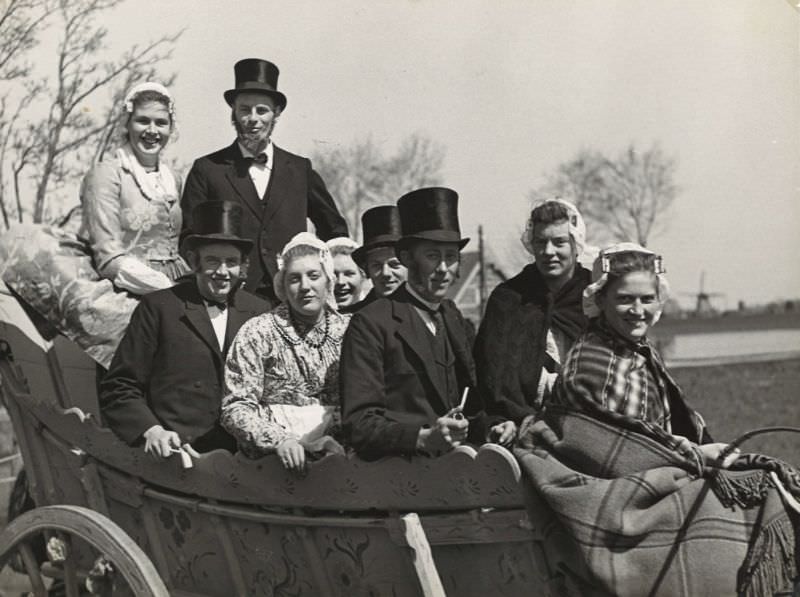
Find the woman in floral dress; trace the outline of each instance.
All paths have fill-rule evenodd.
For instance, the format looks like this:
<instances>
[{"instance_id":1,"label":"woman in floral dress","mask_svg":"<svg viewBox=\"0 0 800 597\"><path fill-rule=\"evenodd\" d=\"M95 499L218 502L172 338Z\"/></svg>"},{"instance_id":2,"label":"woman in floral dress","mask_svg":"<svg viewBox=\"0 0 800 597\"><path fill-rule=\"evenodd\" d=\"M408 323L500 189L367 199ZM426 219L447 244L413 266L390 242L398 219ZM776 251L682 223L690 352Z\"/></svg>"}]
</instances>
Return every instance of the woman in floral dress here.
<instances>
[{"instance_id":1,"label":"woman in floral dress","mask_svg":"<svg viewBox=\"0 0 800 597\"><path fill-rule=\"evenodd\" d=\"M281 304L271 311L246 322L238 332L231 346L225 368L225 395L222 403L221 422L224 428L236 438L239 448L246 455L254 458L275 452L288 470L302 470L306 467L307 453L342 452L342 448L334 438L340 425L340 409L338 374L341 344L350 316L338 313L333 293L333 262L327 246L312 234L304 232L295 236L284 248L279 258L279 269L275 276L274 287Z\"/></svg>"},{"instance_id":2,"label":"woman in floral dress","mask_svg":"<svg viewBox=\"0 0 800 597\"><path fill-rule=\"evenodd\" d=\"M0 243L3 280L23 301L53 327L78 344L103 367L107 366L126 327L139 295L170 286L176 278L188 272L188 268L178 254L178 234L181 228L180 181L159 158L174 129L174 103L168 90L158 83L143 83L131 89L124 100L123 121L125 131L124 142L109 159L96 164L85 177L81 189L82 222L77 236L57 226L23 224L9 230Z\"/></svg>"}]
</instances>

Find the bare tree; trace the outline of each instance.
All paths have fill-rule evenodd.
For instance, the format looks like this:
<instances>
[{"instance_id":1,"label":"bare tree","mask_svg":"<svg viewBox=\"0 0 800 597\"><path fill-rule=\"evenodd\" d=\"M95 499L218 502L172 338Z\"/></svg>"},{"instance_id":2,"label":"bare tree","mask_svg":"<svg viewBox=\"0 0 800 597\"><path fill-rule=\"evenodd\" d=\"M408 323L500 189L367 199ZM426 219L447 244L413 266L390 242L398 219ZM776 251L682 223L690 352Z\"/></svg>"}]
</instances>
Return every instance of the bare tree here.
<instances>
[{"instance_id":1,"label":"bare tree","mask_svg":"<svg viewBox=\"0 0 800 597\"><path fill-rule=\"evenodd\" d=\"M441 184L441 171L444 161L445 152L443 147L426 137L414 133L402 141L396 154L385 161L386 178L383 201L387 200L386 194L390 202L394 202L403 194L415 188L430 186Z\"/></svg>"},{"instance_id":2,"label":"bare tree","mask_svg":"<svg viewBox=\"0 0 800 597\"><path fill-rule=\"evenodd\" d=\"M312 157L316 169L324 179L327 186L336 200L354 239L361 240L360 217L366 209L375 205L393 203L403 194L415 188L441 184L441 170L444 159L444 148L423 135L413 134L403 140L395 154L385 156L369 137L356 141L352 145L328 151L316 150Z\"/></svg>"},{"instance_id":3,"label":"bare tree","mask_svg":"<svg viewBox=\"0 0 800 597\"><path fill-rule=\"evenodd\" d=\"M329 152L315 151L312 157L315 169L319 172L331 193L337 201L340 210L347 223L352 237L357 238L360 225L360 214L370 206L380 202L384 178L381 173L384 163L384 159L370 138L366 138L347 147L340 147Z\"/></svg>"},{"instance_id":4,"label":"bare tree","mask_svg":"<svg viewBox=\"0 0 800 597\"><path fill-rule=\"evenodd\" d=\"M4 4L3 12L0 16L0 80L8 81L27 76L29 72L30 66L20 58L36 45L38 30L42 27L45 20L54 10L54 3L48 0L7 0Z\"/></svg>"},{"instance_id":5,"label":"bare tree","mask_svg":"<svg viewBox=\"0 0 800 597\"><path fill-rule=\"evenodd\" d=\"M121 101L124 90L134 82L154 77L154 68L169 58L180 33L165 36L143 45L136 44L118 56L106 57L108 29L97 23L105 13L120 4L123 0L15 0L17 20L23 14L31 15L35 9L45 13L38 25L47 24L60 32L55 54L54 77L36 78L28 68L23 75L16 108L4 115L0 153L0 167L13 184L14 210L20 222L28 213L36 223L58 215L50 204L63 188L75 184L94 161L99 158L110 144L122 109ZM32 39L19 44L11 58L17 64L24 64L24 53L36 44L35 27L31 30ZM4 215L10 211L6 179L0 178L0 197ZM168 85L174 76L159 78Z\"/></svg>"},{"instance_id":6,"label":"bare tree","mask_svg":"<svg viewBox=\"0 0 800 597\"><path fill-rule=\"evenodd\" d=\"M31 99L26 92L22 97L14 98L8 88L30 75L30 64L25 59L29 51L36 46L38 40L37 35L56 5L48 0L8 0L3 6L0 16L0 80L7 90L0 95L0 165L5 164L10 145L11 135L23 109ZM10 224L9 211L6 206L6 192L7 187L6 168L0 167L0 212L6 229Z\"/></svg>"},{"instance_id":7,"label":"bare tree","mask_svg":"<svg viewBox=\"0 0 800 597\"><path fill-rule=\"evenodd\" d=\"M612 240L633 240L645 246L652 235L665 225L664 218L678 192L675 182L676 160L666 154L655 143L651 148L641 152L632 144L614 160L595 150L582 150L571 160L560 165L544 186L530 193L532 200L556 195L575 202L588 222L589 235L597 242Z\"/></svg>"}]
</instances>

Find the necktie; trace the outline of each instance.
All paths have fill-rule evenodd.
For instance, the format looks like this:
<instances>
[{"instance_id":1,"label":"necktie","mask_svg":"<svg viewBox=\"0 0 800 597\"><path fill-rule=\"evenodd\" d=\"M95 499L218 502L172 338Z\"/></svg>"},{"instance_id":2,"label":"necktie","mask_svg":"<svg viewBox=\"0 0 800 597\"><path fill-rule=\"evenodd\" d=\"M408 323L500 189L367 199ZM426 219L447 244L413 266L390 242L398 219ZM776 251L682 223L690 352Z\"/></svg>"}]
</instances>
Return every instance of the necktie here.
<instances>
[{"instance_id":1,"label":"necktie","mask_svg":"<svg viewBox=\"0 0 800 597\"><path fill-rule=\"evenodd\" d=\"M440 308L435 310L428 310L431 316L434 323L435 329L435 335L439 337L444 329L444 323L442 313Z\"/></svg>"},{"instance_id":2,"label":"necktie","mask_svg":"<svg viewBox=\"0 0 800 597\"><path fill-rule=\"evenodd\" d=\"M435 326L435 335L439 336L441 331L445 328L440 306L434 309L425 304L409 293L412 304L429 314Z\"/></svg>"}]
</instances>

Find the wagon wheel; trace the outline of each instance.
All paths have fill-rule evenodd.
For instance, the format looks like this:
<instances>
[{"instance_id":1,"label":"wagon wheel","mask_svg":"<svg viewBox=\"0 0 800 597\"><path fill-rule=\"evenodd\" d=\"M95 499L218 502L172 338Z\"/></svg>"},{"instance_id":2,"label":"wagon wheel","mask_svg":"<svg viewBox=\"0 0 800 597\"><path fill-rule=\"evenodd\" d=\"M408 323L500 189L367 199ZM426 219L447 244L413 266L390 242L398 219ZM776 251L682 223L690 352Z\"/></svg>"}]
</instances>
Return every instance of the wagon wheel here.
<instances>
[{"instance_id":1,"label":"wagon wheel","mask_svg":"<svg viewBox=\"0 0 800 597\"><path fill-rule=\"evenodd\" d=\"M48 592L45 576L63 579L64 593L69 597L97 594L105 596L116 595L131 595L146 597L168 597L169 593L154 566L147 556L119 526L101 514L83 507L64 505L40 507L23 514L9 523L0 535L0 572L12 557L18 555L22 561L32 588L32 594L38 597L46 597ZM30 543L43 534L48 538L47 546L48 562L38 562Z\"/></svg>"}]
</instances>

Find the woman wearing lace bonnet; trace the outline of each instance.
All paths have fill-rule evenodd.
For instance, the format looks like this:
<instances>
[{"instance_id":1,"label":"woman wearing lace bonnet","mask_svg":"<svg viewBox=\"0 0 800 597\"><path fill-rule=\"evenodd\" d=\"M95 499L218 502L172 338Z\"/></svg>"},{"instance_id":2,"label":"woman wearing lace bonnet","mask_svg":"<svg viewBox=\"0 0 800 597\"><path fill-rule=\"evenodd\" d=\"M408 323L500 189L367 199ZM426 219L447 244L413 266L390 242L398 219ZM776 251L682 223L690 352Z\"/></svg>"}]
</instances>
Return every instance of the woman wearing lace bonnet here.
<instances>
[{"instance_id":1,"label":"woman wearing lace bonnet","mask_svg":"<svg viewBox=\"0 0 800 597\"><path fill-rule=\"evenodd\" d=\"M232 344L225 369L225 394L222 405L221 423L237 440L239 448L244 454L253 458L268 454L277 454L286 469L303 470L309 456L344 451L335 439L340 428L339 367L341 345L350 315L338 313L333 291L334 269L330 249L313 234L303 232L296 235L283 249L278 259L278 270L273 281L276 294L282 303L270 312L254 318L243 325Z\"/></svg>"},{"instance_id":2,"label":"woman wearing lace bonnet","mask_svg":"<svg viewBox=\"0 0 800 597\"><path fill-rule=\"evenodd\" d=\"M161 84L146 81L131 88L119 107L121 127L124 131L121 145L111 154L91 168L83 180L80 193L82 218L77 236L59 225L21 224L10 229L0 242L0 260L4 262L3 280L42 325L46 335L60 332L75 342L103 367L107 367L122 336L140 295L171 286L174 280L190 270L178 254L178 234L181 229L180 182L162 160L161 153L174 132L175 120L174 101L169 91Z\"/></svg>"},{"instance_id":3,"label":"woman wearing lace bonnet","mask_svg":"<svg viewBox=\"0 0 800 597\"><path fill-rule=\"evenodd\" d=\"M149 82L134 86L124 98L122 116L125 132L122 143L109 160L101 162L91 169L84 179L81 190L83 217L81 236L87 238L92 248L96 267L102 277L110 279L118 287L137 295L170 286L173 280L189 271L178 254L178 236L181 229L180 182L161 158L161 153L174 131L174 102L168 90L161 84Z\"/></svg>"}]
</instances>

